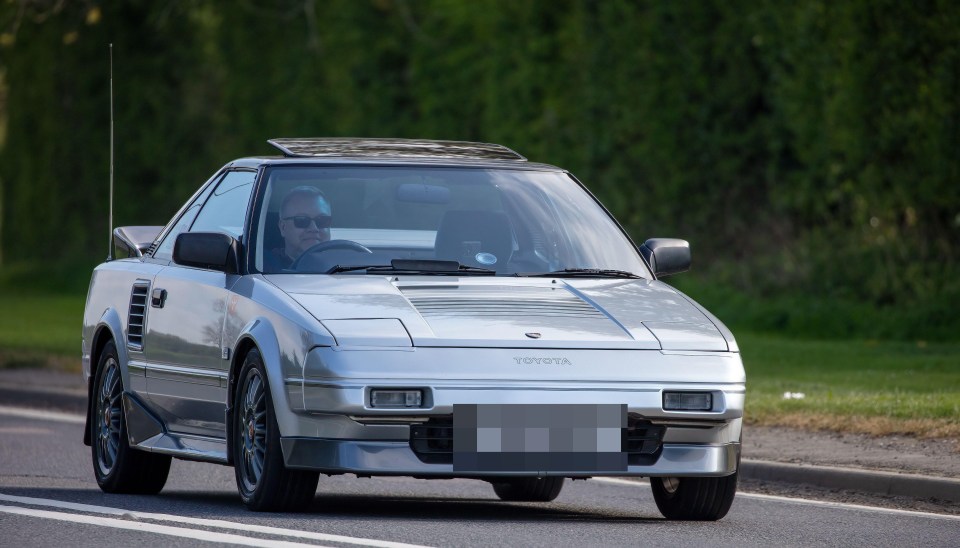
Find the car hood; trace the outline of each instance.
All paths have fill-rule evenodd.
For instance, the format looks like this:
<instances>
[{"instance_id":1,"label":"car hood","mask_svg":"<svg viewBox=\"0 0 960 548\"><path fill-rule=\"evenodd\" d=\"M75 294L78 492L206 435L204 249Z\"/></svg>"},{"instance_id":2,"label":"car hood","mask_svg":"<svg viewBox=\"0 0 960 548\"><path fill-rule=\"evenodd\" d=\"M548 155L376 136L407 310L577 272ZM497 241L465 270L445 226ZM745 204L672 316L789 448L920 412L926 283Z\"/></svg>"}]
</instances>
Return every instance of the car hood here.
<instances>
[{"instance_id":1,"label":"car hood","mask_svg":"<svg viewBox=\"0 0 960 548\"><path fill-rule=\"evenodd\" d=\"M687 298L665 283L643 279L631 280L563 279L535 278L406 276L399 278L355 275L329 276L285 274L265 277L306 309L330 331L341 346L371 346L652 349L667 350L728 351L728 344L716 325Z\"/></svg>"}]
</instances>

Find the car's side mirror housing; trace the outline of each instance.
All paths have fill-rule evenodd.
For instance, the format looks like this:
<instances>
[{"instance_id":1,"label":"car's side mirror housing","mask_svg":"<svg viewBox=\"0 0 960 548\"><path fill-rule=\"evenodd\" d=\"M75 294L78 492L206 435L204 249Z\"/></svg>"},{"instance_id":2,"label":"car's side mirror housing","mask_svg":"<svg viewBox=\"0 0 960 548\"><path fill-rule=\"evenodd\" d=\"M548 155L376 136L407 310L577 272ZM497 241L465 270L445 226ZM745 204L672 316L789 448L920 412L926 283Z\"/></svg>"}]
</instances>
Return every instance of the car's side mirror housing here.
<instances>
[{"instance_id":1,"label":"car's side mirror housing","mask_svg":"<svg viewBox=\"0 0 960 548\"><path fill-rule=\"evenodd\" d=\"M113 258L127 258L131 257L140 258L148 251L163 228L162 226L127 226L115 228L112 234L113 250Z\"/></svg>"},{"instance_id":2,"label":"car's side mirror housing","mask_svg":"<svg viewBox=\"0 0 960 548\"><path fill-rule=\"evenodd\" d=\"M653 238L647 240L639 247L639 251L654 272L657 277L667 276L689 270L691 263L691 256L689 244L686 240L667 238Z\"/></svg>"},{"instance_id":3,"label":"car's side mirror housing","mask_svg":"<svg viewBox=\"0 0 960 548\"><path fill-rule=\"evenodd\" d=\"M239 242L229 235L217 232L185 232L178 235L173 250L173 259L175 263L182 265L220 271L230 274L236 274L238 270L238 254Z\"/></svg>"}]
</instances>

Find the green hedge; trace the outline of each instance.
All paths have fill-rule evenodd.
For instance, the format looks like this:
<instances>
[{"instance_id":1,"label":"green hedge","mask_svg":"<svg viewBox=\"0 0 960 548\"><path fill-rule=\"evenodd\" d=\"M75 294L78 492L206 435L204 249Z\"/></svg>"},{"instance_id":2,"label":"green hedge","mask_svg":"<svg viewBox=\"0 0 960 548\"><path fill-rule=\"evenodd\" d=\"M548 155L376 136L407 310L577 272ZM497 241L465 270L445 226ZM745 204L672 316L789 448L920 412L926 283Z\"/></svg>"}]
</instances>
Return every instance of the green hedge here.
<instances>
[{"instance_id":1,"label":"green hedge","mask_svg":"<svg viewBox=\"0 0 960 548\"><path fill-rule=\"evenodd\" d=\"M14 33L19 3L0 5L0 62L0 125L6 120L6 137L0 145L0 247L6 264L101 254L106 240L107 142L107 42L114 42L117 127L117 224L162 224L209 174L233 157L271 152L264 140L277 136L394 136L502 142L531 158L571 168L613 211L636 239L673 235L693 242L696 288L727 288L748 301L766 303L775 309L753 316L733 310L733 322L818 332L842 315L854 335L957 338L960 316L948 303L959 302L960 202L960 3L945 1L848 0L843 2L635 1L285 1L258 8L247 2L89 1L48 8L30 2ZM895 316L903 320L901 329L875 327ZM774 320L778 309L792 320Z\"/></svg>"}]
</instances>

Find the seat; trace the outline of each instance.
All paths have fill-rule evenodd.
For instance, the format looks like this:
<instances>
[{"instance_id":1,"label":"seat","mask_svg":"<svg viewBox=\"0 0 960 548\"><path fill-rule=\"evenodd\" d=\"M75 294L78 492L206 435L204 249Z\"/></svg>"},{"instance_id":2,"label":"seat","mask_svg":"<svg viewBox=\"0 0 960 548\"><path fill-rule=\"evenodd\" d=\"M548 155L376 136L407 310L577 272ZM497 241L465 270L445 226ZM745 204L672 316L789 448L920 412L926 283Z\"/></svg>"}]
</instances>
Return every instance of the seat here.
<instances>
[{"instance_id":1,"label":"seat","mask_svg":"<svg viewBox=\"0 0 960 548\"><path fill-rule=\"evenodd\" d=\"M509 219L503 212L476 210L449 210L443 217L437 231L435 242L435 258L446 260L458 260L462 265L500 270L504 270L512 255L513 239Z\"/></svg>"}]
</instances>

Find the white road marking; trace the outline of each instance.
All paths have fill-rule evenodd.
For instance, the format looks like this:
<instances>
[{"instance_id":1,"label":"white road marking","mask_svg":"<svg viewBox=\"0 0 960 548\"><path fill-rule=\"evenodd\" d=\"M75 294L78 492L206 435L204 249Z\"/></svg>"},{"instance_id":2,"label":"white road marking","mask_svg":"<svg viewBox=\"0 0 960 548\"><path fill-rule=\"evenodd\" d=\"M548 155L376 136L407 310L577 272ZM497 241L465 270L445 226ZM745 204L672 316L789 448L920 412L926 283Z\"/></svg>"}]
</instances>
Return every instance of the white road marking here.
<instances>
[{"instance_id":1,"label":"white road marking","mask_svg":"<svg viewBox=\"0 0 960 548\"><path fill-rule=\"evenodd\" d=\"M65 423L76 424L85 424L85 418L82 414L67 413L29 408L0 405L0 415L17 417L40 420L46 420Z\"/></svg>"},{"instance_id":2,"label":"white road marking","mask_svg":"<svg viewBox=\"0 0 960 548\"><path fill-rule=\"evenodd\" d=\"M232 522L231 521L207 519L176 515L141 512L124 509L67 502L58 500L16 496L0 493L0 501L36 506L48 507L92 513L119 516L143 520L168 521L184 524L258 533L318 541L333 542L382 548L427 548L423 546L396 542L345 536Z\"/></svg>"},{"instance_id":3,"label":"white road marking","mask_svg":"<svg viewBox=\"0 0 960 548\"><path fill-rule=\"evenodd\" d=\"M943 514L868 506L855 504L800 498L779 496L738 491L736 496L757 499L818 506L833 508L841 508L910 516L960 521L960 515ZM650 487L649 483L617 478L601 477L593 477L593 481L612 484Z\"/></svg>"},{"instance_id":4,"label":"white road marking","mask_svg":"<svg viewBox=\"0 0 960 548\"><path fill-rule=\"evenodd\" d=\"M835 508L843 508L901 515L930 518L960 521L960 515L941 514L926 512L907 510L868 506L855 504L788 497L746 492L738 492L736 496L744 496L750 498L770 500L781 502L795 503L812 505Z\"/></svg>"},{"instance_id":5,"label":"white road marking","mask_svg":"<svg viewBox=\"0 0 960 548\"><path fill-rule=\"evenodd\" d=\"M158 534L192 539L196 540L248 546L260 546L276 548L287 548L313 546L317 545L264 539L197 529L170 526L111 518L42 510L12 506L0 505L0 512L90 525Z\"/></svg>"}]
</instances>

